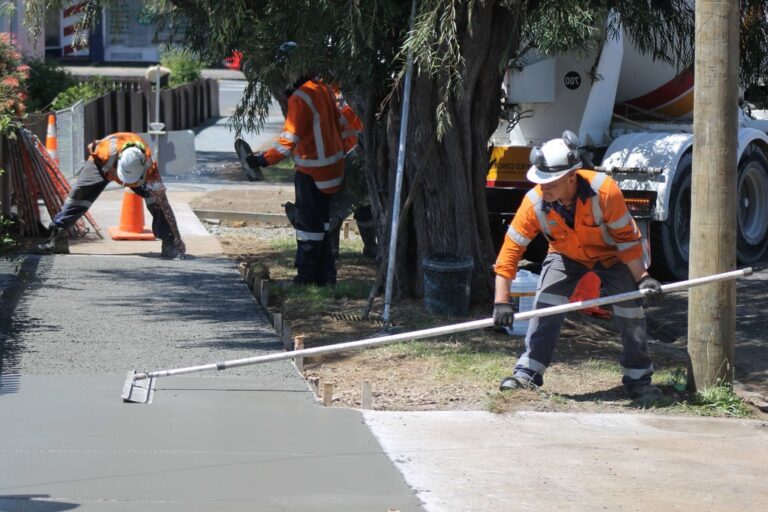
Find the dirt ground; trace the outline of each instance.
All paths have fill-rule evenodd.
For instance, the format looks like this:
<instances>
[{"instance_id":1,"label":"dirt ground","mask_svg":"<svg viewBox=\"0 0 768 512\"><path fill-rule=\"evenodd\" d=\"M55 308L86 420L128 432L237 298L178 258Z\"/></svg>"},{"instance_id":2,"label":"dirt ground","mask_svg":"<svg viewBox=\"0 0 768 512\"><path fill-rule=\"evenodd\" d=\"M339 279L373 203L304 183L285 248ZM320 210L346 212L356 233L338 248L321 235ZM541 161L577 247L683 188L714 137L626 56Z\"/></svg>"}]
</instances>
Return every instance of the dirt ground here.
<instances>
[{"instance_id":1,"label":"dirt ground","mask_svg":"<svg viewBox=\"0 0 768 512\"><path fill-rule=\"evenodd\" d=\"M552 364L545 377L545 385L540 391L498 392L498 380L510 372L523 348L523 338L490 329L419 342L418 349L397 344L359 351L328 355L305 361L305 376L311 383L334 383L333 406L360 408L363 382L371 383L372 408L378 410L486 410L502 412L518 410L560 411L681 413L679 405L692 399L688 392L675 390L671 382L654 382L664 390L665 398L651 405L629 401L624 395L618 363L621 352L620 340L611 320L573 312L568 317ZM360 316L366 304L366 299L334 298L325 302L321 312L282 302L278 292L270 303L270 311L280 313L294 335L302 335L306 348L321 345L487 317L492 313L490 304L473 308L467 319L425 317L421 301L400 301L392 305L391 314L395 327L387 330L376 320L382 309L382 296L374 301L371 320L365 321ZM218 236L227 255L245 265L253 265L270 279L271 290L287 287L294 273L289 260L275 265L277 254L273 240L290 240L294 233L290 227L236 221L210 225L208 229ZM647 309L651 349L657 374L686 368L684 340L685 325L678 325L685 317L687 301L673 299ZM277 189L211 192L194 200L191 206L195 209L277 213L282 211L281 204L294 196L291 187ZM376 273L376 262L343 251L338 263L339 282L358 282L370 289ZM458 370L447 367L445 354L450 362L467 354L505 354L503 368ZM349 240L341 243L361 243L350 221Z\"/></svg>"}]
</instances>

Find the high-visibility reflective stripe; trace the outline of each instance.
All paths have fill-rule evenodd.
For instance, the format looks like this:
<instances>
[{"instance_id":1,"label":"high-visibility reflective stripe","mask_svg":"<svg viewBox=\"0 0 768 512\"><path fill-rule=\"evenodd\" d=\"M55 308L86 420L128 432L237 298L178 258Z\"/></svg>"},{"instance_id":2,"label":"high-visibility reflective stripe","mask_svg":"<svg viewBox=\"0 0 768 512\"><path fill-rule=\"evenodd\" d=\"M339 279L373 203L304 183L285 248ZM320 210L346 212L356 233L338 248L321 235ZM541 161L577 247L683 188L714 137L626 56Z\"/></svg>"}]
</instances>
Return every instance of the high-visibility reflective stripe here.
<instances>
[{"instance_id":1,"label":"high-visibility reflective stripe","mask_svg":"<svg viewBox=\"0 0 768 512\"><path fill-rule=\"evenodd\" d=\"M315 181L315 184L319 190L324 190L339 186L343 181L343 176L329 180L321 181Z\"/></svg>"},{"instance_id":2,"label":"high-visibility reflective stripe","mask_svg":"<svg viewBox=\"0 0 768 512\"><path fill-rule=\"evenodd\" d=\"M541 363L526 356L521 356L515 365L521 366L528 369L540 374L543 374L548 367Z\"/></svg>"},{"instance_id":3,"label":"high-visibility reflective stripe","mask_svg":"<svg viewBox=\"0 0 768 512\"><path fill-rule=\"evenodd\" d=\"M92 201L82 200L73 199L68 197L65 201L65 204L87 208L91 207L93 203Z\"/></svg>"},{"instance_id":4,"label":"high-visibility reflective stripe","mask_svg":"<svg viewBox=\"0 0 768 512\"><path fill-rule=\"evenodd\" d=\"M631 220L631 214L627 211L621 218L613 222L606 223L609 228L614 229L619 229L624 227L628 225Z\"/></svg>"},{"instance_id":5,"label":"high-visibility reflective stripe","mask_svg":"<svg viewBox=\"0 0 768 512\"><path fill-rule=\"evenodd\" d=\"M632 319L640 319L645 318L644 311L642 307L624 307L616 305L612 306L614 315L618 317Z\"/></svg>"},{"instance_id":6,"label":"high-visibility reflective stripe","mask_svg":"<svg viewBox=\"0 0 768 512\"><path fill-rule=\"evenodd\" d=\"M106 162L102 168L102 172L107 173L115 164L118 156L117 143L117 137L112 136L114 137L110 137L110 142L109 157Z\"/></svg>"},{"instance_id":7,"label":"high-visibility reflective stripe","mask_svg":"<svg viewBox=\"0 0 768 512\"><path fill-rule=\"evenodd\" d=\"M531 241L530 239L524 236L517 231L510 225L507 231L507 236L513 241L519 245L523 246L527 246Z\"/></svg>"},{"instance_id":8,"label":"high-visibility reflective stripe","mask_svg":"<svg viewBox=\"0 0 768 512\"><path fill-rule=\"evenodd\" d=\"M343 150L329 157L320 159L304 159L294 156L294 160L296 164L305 167L321 167L330 165L344 159L344 154Z\"/></svg>"},{"instance_id":9,"label":"high-visibility reflective stripe","mask_svg":"<svg viewBox=\"0 0 768 512\"><path fill-rule=\"evenodd\" d=\"M591 197L591 202L593 217L594 221L596 225L603 225L603 214L601 206L599 200L599 195L595 195Z\"/></svg>"},{"instance_id":10,"label":"high-visibility reflective stripe","mask_svg":"<svg viewBox=\"0 0 768 512\"><path fill-rule=\"evenodd\" d=\"M617 250L621 252L629 249L641 243L640 240L634 240L636 241L615 244L617 248Z\"/></svg>"},{"instance_id":11,"label":"high-visibility reflective stripe","mask_svg":"<svg viewBox=\"0 0 768 512\"><path fill-rule=\"evenodd\" d=\"M543 200L535 191L535 189L532 189L525 195L533 205L534 211L539 222L542 233L548 238L551 238L551 231L549 228L546 214L543 209Z\"/></svg>"},{"instance_id":12,"label":"high-visibility reflective stripe","mask_svg":"<svg viewBox=\"0 0 768 512\"><path fill-rule=\"evenodd\" d=\"M570 302L569 298L561 295L552 294L548 293L541 293L536 296L535 300L536 304L558 305L568 304Z\"/></svg>"},{"instance_id":13,"label":"high-visibility reflective stripe","mask_svg":"<svg viewBox=\"0 0 768 512\"><path fill-rule=\"evenodd\" d=\"M275 149L281 154L285 156L289 155L292 151L288 147L284 146L278 142L276 142L271 146Z\"/></svg>"},{"instance_id":14,"label":"high-visibility reflective stripe","mask_svg":"<svg viewBox=\"0 0 768 512\"><path fill-rule=\"evenodd\" d=\"M324 240L325 236L325 232L316 233L318 232L311 232L299 230L298 229L295 231L296 235L296 239L302 241L320 241Z\"/></svg>"},{"instance_id":15,"label":"high-visibility reflective stripe","mask_svg":"<svg viewBox=\"0 0 768 512\"><path fill-rule=\"evenodd\" d=\"M654 369L653 365L651 365L645 369L634 369L630 368L622 367L623 375L631 379L636 380L641 378L649 374L653 373Z\"/></svg>"},{"instance_id":16,"label":"high-visibility reflective stripe","mask_svg":"<svg viewBox=\"0 0 768 512\"><path fill-rule=\"evenodd\" d=\"M590 184L593 190L597 193L602 185L605 181L607 175L603 173L596 173Z\"/></svg>"},{"instance_id":17,"label":"high-visibility reflective stripe","mask_svg":"<svg viewBox=\"0 0 768 512\"><path fill-rule=\"evenodd\" d=\"M324 229L326 232L330 231L330 223L324 223Z\"/></svg>"},{"instance_id":18,"label":"high-visibility reflective stripe","mask_svg":"<svg viewBox=\"0 0 768 512\"><path fill-rule=\"evenodd\" d=\"M297 143L301 140L300 139L297 134L292 133L292 132L285 131L281 133L280 137L290 141L299 144Z\"/></svg>"},{"instance_id":19,"label":"high-visibility reflective stripe","mask_svg":"<svg viewBox=\"0 0 768 512\"><path fill-rule=\"evenodd\" d=\"M313 118L313 131L316 148L317 150L318 160L323 160L326 158L325 151L325 146L322 134L321 118L319 113L308 94L298 89L294 94L296 95L306 103L312 112Z\"/></svg>"},{"instance_id":20,"label":"high-visibility reflective stripe","mask_svg":"<svg viewBox=\"0 0 768 512\"><path fill-rule=\"evenodd\" d=\"M343 139L344 139L355 136L357 135L357 131L353 129L349 129L351 130L347 130L343 131L341 135Z\"/></svg>"}]
</instances>

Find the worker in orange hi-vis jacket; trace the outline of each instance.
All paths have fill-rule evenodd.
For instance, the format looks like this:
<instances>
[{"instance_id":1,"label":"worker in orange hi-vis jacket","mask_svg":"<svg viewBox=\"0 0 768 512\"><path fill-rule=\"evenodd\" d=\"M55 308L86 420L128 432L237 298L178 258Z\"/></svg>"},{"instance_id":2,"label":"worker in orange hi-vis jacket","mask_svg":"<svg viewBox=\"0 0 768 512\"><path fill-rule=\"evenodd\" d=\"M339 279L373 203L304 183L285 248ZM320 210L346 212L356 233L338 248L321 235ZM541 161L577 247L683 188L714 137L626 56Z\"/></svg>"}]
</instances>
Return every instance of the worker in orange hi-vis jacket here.
<instances>
[{"instance_id":1,"label":"worker in orange hi-vis jacket","mask_svg":"<svg viewBox=\"0 0 768 512\"><path fill-rule=\"evenodd\" d=\"M253 153L247 143L241 139L235 140L235 148L241 161L246 169L256 173L262 167L272 165L292 154L296 169L294 181L296 200L295 228L297 243L295 265L298 273L293 282L304 285L333 286L336 282L336 270L329 233L330 225L330 201L333 194L339 190L344 179L344 163L345 153L342 138L341 113L337 107L331 88L321 80L310 75L304 75L295 80L287 92L288 100L283 132L269 149L262 153ZM279 54L290 54L296 45L287 43L282 45Z\"/></svg>"},{"instance_id":2,"label":"worker in orange hi-vis jacket","mask_svg":"<svg viewBox=\"0 0 768 512\"><path fill-rule=\"evenodd\" d=\"M68 230L79 218L83 216L110 182L114 182L129 188L135 193L144 198L148 209L153 218L152 229L155 236L162 240L161 257L173 259L183 259L187 249L180 236L175 217L168 201L164 186L148 145L140 136L129 132L119 132L107 136L88 145L89 156L84 165L61 210L55 215L50 227L50 239L36 246L33 251L40 254L69 253Z\"/></svg>"},{"instance_id":3,"label":"worker in orange hi-vis jacket","mask_svg":"<svg viewBox=\"0 0 768 512\"><path fill-rule=\"evenodd\" d=\"M551 140L531 151L531 164L526 178L537 185L526 194L509 228L495 265L496 279L493 317L495 325L508 326L513 324L514 310L509 302L510 286L515 277L518 264L528 244L541 232L549 240L549 252L543 263L534 301L534 310L567 303L579 280L590 271L597 273L608 293L617 294L643 289L649 290L645 297L656 298L662 295L661 284L650 276L646 269L641 235L627 208L621 191L613 179L603 173L585 169L578 147L578 137L567 130L561 138ZM613 313L620 327L623 346L621 364L623 371L623 383L630 397L645 400L661 397L661 390L650 383L654 370L648 350L644 311L639 299L613 304ZM543 385L543 374L550 364L565 314L532 318L525 339L526 350L518 360L512 375L503 379L500 386L501 391Z\"/></svg>"}]
</instances>

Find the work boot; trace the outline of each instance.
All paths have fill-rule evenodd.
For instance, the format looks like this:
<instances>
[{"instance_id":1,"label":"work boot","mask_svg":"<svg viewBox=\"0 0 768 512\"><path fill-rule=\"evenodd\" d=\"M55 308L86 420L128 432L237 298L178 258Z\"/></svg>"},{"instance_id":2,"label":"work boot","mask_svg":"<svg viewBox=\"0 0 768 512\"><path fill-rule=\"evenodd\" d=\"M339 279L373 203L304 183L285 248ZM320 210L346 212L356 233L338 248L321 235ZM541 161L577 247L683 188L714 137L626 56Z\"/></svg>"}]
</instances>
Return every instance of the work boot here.
<instances>
[{"instance_id":1,"label":"work boot","mask_svg":"<svg viewBox=\"0 0 768 512\"><path fill-rule=\"evenodd\" d=\"M36 245L33 249L33 253L42 255L53 254L70 254L68 239L68 230L52 224L49 229L50 233L49 239L45 242Z\"/></svg>"},{"instance_id":2,"label":"work boot","mask_svg":"<svg viewBox=\"0 0 768 512\"><path fill-rule=\"evenodd\" d=\"M249 157L253 156L253 152L249 144L242 139L236 139L234 146L240 162L249 181L263 181L264 179L263 173L259 167L253 167L249 161Z\"/></svg>"},{"instance_id":3,"label":"work boot","mask_svg":"<svg viewBox=\"0 0 768 512\"><path fill-rule=\"evenodd\" d=\"M376 230L374 226L368 226L362 227L358 223L358 230L362 239L364 244L363 253L364 256L371 259L375 259L378 257L379 251L376 238Z\"/></svg>"},{"instance_id":4,"label":"work boot","mask_svg":"<svg viewBox=\"0 0 768 512\"><path fill-rule=\"evenodd\" d=\"M170 240L162 240L161 253L161 257L169 259L184 259L184 255L176 249L175 244Z\"/></svg>"},{"instance_id":5,"label":"work boot","mask_svg":"<svg viewBox=\"0 0 768 512\"><path fill-rule=\"evenodd\" d=\"M627 393L631 399L643 401L652 401L663 397L663 393L660 388L651 384L638 384L626 387Z\"/></svg>"}]
</instances>

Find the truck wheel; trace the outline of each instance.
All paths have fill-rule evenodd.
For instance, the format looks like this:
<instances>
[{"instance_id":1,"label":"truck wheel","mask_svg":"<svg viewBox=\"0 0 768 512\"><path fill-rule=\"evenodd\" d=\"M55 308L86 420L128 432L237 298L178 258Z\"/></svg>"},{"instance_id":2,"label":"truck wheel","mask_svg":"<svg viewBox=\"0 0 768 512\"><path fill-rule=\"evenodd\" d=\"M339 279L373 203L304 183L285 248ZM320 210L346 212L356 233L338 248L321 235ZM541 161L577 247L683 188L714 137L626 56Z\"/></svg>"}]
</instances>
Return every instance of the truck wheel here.
<instances>
[{"instance_id":1,"label":"truck wheel","mask_svg":"<svg viewBox=\"0 0 768 512\"><path fill-rule=\"evenodd\" d=\"M691 179L692 157L690 151L680 159L673 184L669 204L669 214L667 220L663 222L652 222L651 227L651 247L652 263L650 272L659 279L672 280L684 280L688 278L688 270L690 245Z\"/></svg>"},{"instance_id":2,"label":"truck wheel","mask_svg":"<svg viewBox=\"0 0 768 512\"><path fill-rule=\"evenodd\" d=\"M740 264L751 264L761 259L765 252L768 245L768 162L764 152L755 145L751 145L740 162L738 177L737 198L738 202L737 215L738 223L737 258Z\"/></svg>"}]
</instances>

